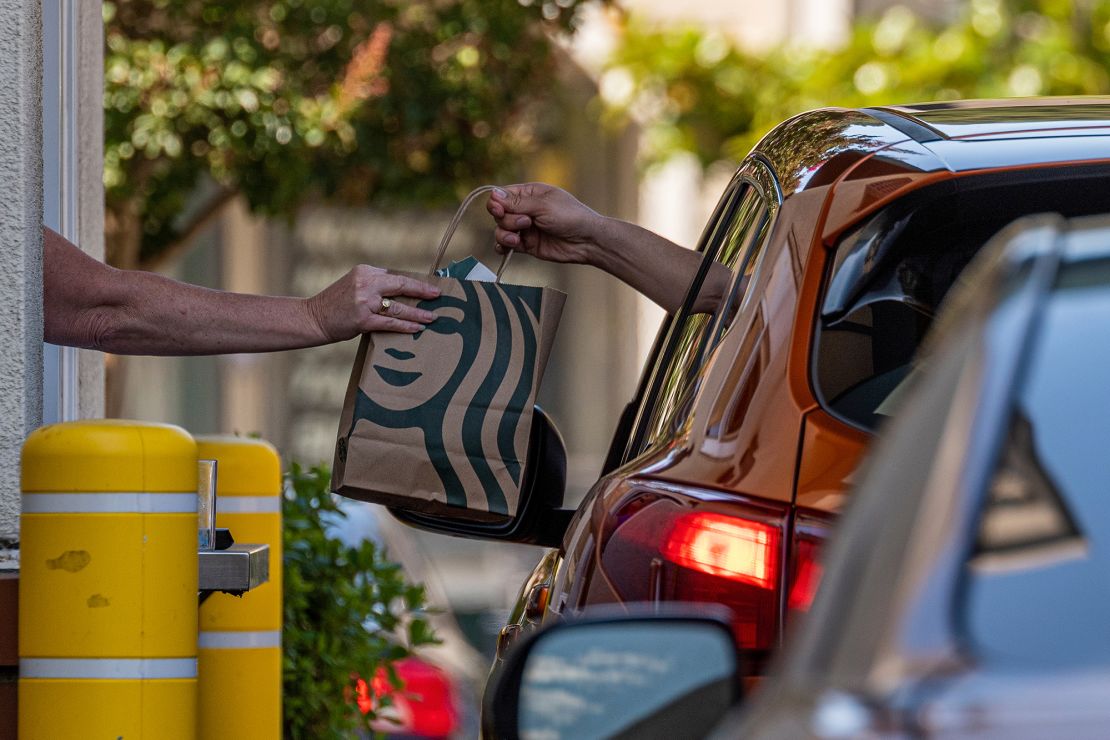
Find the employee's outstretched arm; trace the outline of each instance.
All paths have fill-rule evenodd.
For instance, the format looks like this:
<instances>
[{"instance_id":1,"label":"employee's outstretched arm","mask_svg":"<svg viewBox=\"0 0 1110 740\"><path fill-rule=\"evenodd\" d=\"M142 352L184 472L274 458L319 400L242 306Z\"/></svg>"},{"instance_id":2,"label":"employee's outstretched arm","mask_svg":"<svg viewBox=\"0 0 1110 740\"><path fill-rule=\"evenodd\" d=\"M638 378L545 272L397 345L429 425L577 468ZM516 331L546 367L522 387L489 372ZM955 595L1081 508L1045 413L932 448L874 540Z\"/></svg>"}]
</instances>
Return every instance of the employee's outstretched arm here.
<instances>
[{"instance_id":1,"label":"employee's outstretched arm","mask_svg":"<svg viewBox=\"0 0 1110 740\"><path fill-rule=\"evenodd\" d=\"M505 186L491 196L486 208L496 221L495 238L500 248L518 250L548 261L587 264L600 268L625 282L670 312L679 309L701 262L701 256L639 226L598 214L563 190L541 182ZM716 309L729 284L730 272L724 265L714 264L705 279L694 306L695 312L710 312Z\"/></svg>"},{"instance_id":2,"label":"employee's outstretched arm","mask_svg":"<svg viewBox=\"0 0 1110 740\"><path fill-rule=\"evenodd\" d=\"M341 341L369 331L417 332L435 315L394 300L383 305L383 299L404 296L422 299L437 297L438 289L417 280L391 275L368 265L359 265L314 297L302 298L252 295L213 290L176 281L153 273L115 269L92 258L52 230L44 229L44 262L43 266L45 338L50 343L95 349L118 354L185 355L260 352L294 349Z\"/></svg>"}]
</instances>

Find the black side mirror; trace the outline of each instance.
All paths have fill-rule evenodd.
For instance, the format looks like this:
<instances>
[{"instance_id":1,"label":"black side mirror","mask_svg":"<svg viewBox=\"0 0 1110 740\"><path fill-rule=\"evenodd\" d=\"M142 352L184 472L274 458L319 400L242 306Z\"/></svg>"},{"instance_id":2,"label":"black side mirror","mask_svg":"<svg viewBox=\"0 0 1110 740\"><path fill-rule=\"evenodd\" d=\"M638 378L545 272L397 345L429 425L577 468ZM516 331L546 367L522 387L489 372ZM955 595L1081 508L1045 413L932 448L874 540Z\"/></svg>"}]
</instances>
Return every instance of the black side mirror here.
<instances>
[{"instance_id":1,"label":"black side mirror","mask_svg":"<svg viewBox=\"0 0 1110 740\"><path fill-rule=\"evenodd\" d=\"M443 534L479 539L499 540L551 547L559 547L574 511L561 509L565 492L567 459L565 445L561 435L549 417L540 407L535 406L529 441L528 457L523 473L517 516L507 522L490 523L454 520L450 518L421 514L397 508L389 508L391 514L400 521L411 526Z\"/></svg>"},{"instance_id":2,"label":"black side mirror","mask_svg":"<svg viewBox=\"0 0 1110 740\"><path fill-rule=\"evenodd\" d=\"M608 611L577 621L556 623L521 642L509 655L486 695L483 713L483 736L500 740L524 738L655 738L673 740L704 737L740 699L742 682L738 647L729 624L728 611L690 606L667 607L656 613L654 608L636 616Z\"/></svg>"}]
</instances>

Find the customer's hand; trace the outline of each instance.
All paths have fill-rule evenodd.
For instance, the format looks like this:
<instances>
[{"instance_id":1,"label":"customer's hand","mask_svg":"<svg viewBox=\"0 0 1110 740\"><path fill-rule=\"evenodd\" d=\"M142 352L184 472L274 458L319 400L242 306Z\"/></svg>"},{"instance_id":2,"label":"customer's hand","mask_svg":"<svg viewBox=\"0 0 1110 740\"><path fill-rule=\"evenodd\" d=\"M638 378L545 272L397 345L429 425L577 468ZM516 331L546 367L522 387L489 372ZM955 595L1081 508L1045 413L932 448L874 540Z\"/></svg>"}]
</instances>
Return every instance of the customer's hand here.
<instances>
[{"instance_id":1,"label":"customer's hand","mask_svg":"<svg viewBox=\"0 0 1110 740\"><path fill-rule=\"evenodd\" d=\"M306 300L309 312L326 342L346 340L365 332L384 331L415 333L436 318L434 313L408 305L396 299L400 297L430 299L440 296L439 288L408 277L388 274L385 270L367 265L359 265L318 294ZM383 301L388 301L388 307L383 307Z\"/></svg>"},{"instance_id":2,"label":"customer's hand","mask_svg":"<svg viewBox=\"0 0 1110 740\"><path fill-rule=\"evenodd\" d=\"M509 249L525 252L540 259L556 262L587 263L591 261L591 252L597 245L598 233L604 221L603 217L560 188L541 183L530 183L506 186L493 191L486 208L496 221L495 238L499 250L503 252Z\"/></svg>"}]
</instances>

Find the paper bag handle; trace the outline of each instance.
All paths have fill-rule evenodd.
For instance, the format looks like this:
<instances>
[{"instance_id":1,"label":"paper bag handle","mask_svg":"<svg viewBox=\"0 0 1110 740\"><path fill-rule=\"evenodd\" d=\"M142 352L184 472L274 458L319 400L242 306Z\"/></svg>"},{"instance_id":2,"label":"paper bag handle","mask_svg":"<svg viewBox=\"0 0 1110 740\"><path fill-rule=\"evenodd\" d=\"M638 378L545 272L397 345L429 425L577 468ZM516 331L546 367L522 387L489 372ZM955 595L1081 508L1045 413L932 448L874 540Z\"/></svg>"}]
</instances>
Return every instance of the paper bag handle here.
<instances>
[{"instance_id":1,"label":"paper bag handle","mask_svg":"<svg viewBox=\"0 0 1110 740\"><path fill-rule=\"evenodd\" d=\"M497 186L486 185L477 188L470 192L464 199L447 228L439 244L436 257L428 275L432 276L439 267L450 241L458 227L468 207L480 195L495 190ZM496 282L499 282L514 250L509 249L504 255L496 273Z\"/></svg>"}]
</instances>

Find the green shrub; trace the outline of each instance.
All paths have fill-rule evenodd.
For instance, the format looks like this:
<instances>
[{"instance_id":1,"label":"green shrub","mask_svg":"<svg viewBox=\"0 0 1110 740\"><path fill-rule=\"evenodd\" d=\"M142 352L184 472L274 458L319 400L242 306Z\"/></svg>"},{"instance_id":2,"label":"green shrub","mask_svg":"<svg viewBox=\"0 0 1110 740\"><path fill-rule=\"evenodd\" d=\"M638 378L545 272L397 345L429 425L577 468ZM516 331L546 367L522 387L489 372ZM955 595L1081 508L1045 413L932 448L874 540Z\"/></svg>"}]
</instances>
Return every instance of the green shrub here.
<instances>
[{"instance_id":1,"label":"green shrub","mask_svg":"<svg viewBox=\"0 0 1110 740\"><path fill-rule=\"evenodd\" d=\"M306 470L294 463L286 477L286 492L283 503L284 529L284 616L283 653L284 737L289 738L351 737L373 714L361 716L353 701L355 682L360 675L368 680L382 670L396 688L400 685L392 663L412 654L413 649L437 641L424 614L425 588L407 582L398 564L391 562L374 542L364 541L354 548L328 534L328 525L345 516L329 490L330 473L323 465Z\"/></svg>"}]
</instances>

